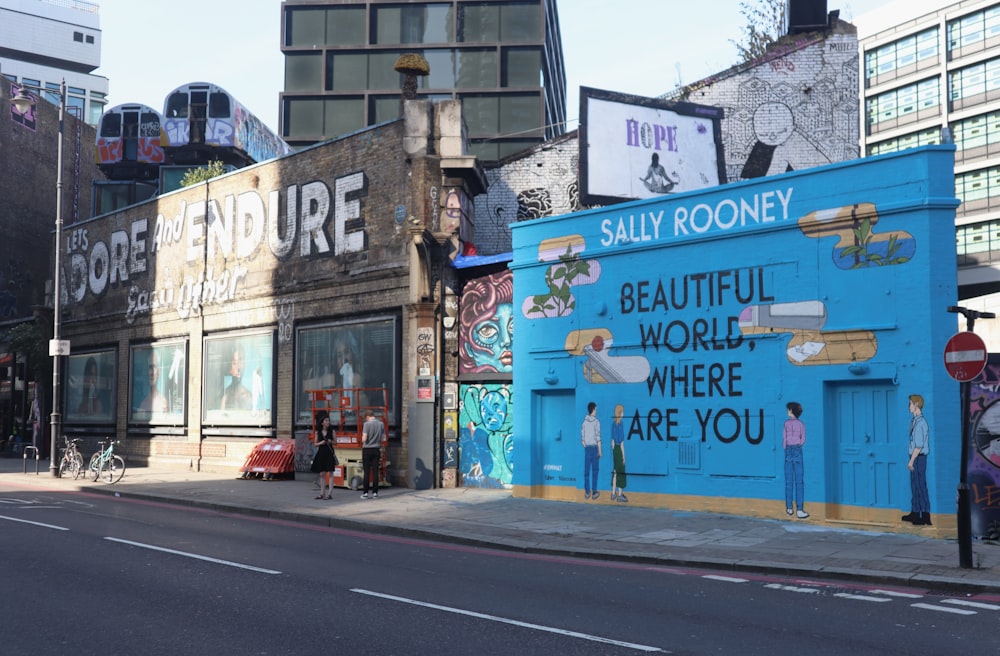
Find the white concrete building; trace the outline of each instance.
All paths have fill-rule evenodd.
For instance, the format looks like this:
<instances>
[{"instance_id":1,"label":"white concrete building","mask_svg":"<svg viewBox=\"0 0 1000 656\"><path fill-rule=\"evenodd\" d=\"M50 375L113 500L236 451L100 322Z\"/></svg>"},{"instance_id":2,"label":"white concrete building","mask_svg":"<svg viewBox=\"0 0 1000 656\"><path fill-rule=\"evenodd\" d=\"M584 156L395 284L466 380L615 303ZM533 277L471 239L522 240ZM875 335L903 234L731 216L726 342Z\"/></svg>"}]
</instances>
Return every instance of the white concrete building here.
<instances>
[{"instance_id":1,"label":"white concrete building","mask_svg":"<svg viewBox=\"0 0 1000 656\"><path fill-rule=\"evenodd\" d=\"M0 0L0 75L36 91L56 105L61 82L65 80L67 87L67 107L85 122L95 125L105 109L109 83L107 77L92 74L100 65L101 39L99 7L96 3L77 0Z\"/></svg>"}]
</instances>

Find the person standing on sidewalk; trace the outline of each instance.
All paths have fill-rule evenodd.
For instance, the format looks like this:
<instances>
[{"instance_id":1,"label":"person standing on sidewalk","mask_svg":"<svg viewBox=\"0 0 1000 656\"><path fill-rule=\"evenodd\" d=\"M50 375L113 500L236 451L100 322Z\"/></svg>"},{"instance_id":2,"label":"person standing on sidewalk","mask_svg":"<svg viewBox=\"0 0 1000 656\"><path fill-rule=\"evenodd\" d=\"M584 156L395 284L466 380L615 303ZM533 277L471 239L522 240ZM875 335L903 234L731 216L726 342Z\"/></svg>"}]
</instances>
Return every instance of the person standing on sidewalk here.
<instances>
[{"instance_id":1,"label":"person standing on sidewalk","mask_svg":"<svg viewBox=\"0 0 1000 656\"><path fill-rule=\"evenodd\" d=\"M931 525L929 497L926 478L927 458L929 451L929 429L928 424L922 413L925 399L920 395L914 394L909 396L909 410L912 415L909 431L909 443L908 447L909 459L907 466L910 472L911 494L911 512L900 519L917 525Z\"/></svg>"},{"instance_id":2,"label":"person standing on sidewalk","mask_svg":"<svg viewBox=\"0 0 1000 656\"><path fill-rule=\"evenodd\" d=\"M624 428L622 420L624 410L623 405L619 404L615 406L613 421L611 427L611 437L613 468L612 475L611 500L627 504L628 500L624 493L624 489L627 485L627 476L625 468L626 463L624 441Z\"/></svg>"},{"instance_id":3,"label":"person standing on sidewalk","mask_svg":"<svg viewBox=\"0 0 1000 656\"><path fill-rule=\"evenodd\" d=\"M378 498L379 480L379 466L382 442L385 436L384 426L381 420L376 418L373 411L367 411L366 420L362 427L363 439L362 457L363 473L363 490L362 499ZM372 493L369 498L370 480L371 482Z\"/></svg>"},{"instance_id":4,"label":"person standing on sidewalk","mask_svg":"<svg viewBox=\"0 0 1000 656\"><path fill-rule=\"evenodd\" d=\"M597 403L593 402L588 402L588 413L581 425L581 443L584 448L584 473L585 499L596 499L601 495L597 488L598 482L598 468L601 455L601 438L600 423L596 416Z\"/></svg>"},{"instance_id":5,"label":"person standing on sidewalk","mask_svg":"<svg viewBox=\"0 0 1000 656\"><path fill-rule=\"evenodd\" d=\"M805 426L800 419L803 409L800 403L790 401L786 406L788 418L784 424L783 436L785 480L786 514L790 516L794 514L801 519L808 518L809 514L804 509L804 482L803 449L806 439ZM796 500L798 505L797 511L793 510Z\"/></svg>"},{"instance_id":6,"label":"person standing on sidewalk","mask_svg":"<svg viewBox=\"0 0 1000 656\"><path fill-rule=\"evenodd\" d=\"M313 445L317 447L311 467L311 471L319 475L319 481L320 492L316 499L332 499L332 492L333 484L332 475L338 463L334 448L335 432L332 428L329 415L324 412L316 416L318 421L315 431Z\"/></svg>"}]
</instances>

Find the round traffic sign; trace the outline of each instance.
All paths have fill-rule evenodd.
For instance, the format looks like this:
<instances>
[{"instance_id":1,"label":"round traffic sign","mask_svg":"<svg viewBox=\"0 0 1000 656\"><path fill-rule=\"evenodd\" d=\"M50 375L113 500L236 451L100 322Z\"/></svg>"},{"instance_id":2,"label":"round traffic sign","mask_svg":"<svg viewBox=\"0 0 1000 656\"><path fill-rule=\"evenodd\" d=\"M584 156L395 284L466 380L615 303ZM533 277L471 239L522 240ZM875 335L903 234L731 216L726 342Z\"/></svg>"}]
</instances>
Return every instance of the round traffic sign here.
<instances>
[{"instance_id":1,"label":"round traffic sign","mask_svg":"<svg viewBox=\"0 0 1000 656\"><path fill-rule=\"evenodd\" d=\"M976 378L984 369L987 359L987 351L985 343L980 336L973 332L967 331L957 333L950 338L945 346L944 357L945 368L951 377L960 382L968 382Z\"/></svg>"}]
</instances>

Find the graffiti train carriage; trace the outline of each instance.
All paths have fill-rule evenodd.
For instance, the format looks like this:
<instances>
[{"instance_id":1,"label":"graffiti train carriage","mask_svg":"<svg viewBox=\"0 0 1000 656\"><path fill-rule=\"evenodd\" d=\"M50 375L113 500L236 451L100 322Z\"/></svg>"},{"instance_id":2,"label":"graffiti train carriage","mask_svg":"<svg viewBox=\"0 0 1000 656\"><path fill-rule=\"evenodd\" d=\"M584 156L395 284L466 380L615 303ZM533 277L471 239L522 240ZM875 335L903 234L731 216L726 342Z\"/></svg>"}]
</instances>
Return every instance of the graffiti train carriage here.
<instances>
[{"instance_id":1,"label":"graffiti train carriage","mask_svg":"<svg viewBox=\"0 0 1000 656\"><path fill-rule=\"evenodd\" d=\"M99 121L96 140L96 151L97 165L109 180L156 180L161 165L168 163L164 152L163 117L158 111L144 104L129 103L115 106L105 111Z\"/></svg>"},{"instance_id":2,"label":"graffiti train carriage","mask_svg":"<svg viewBox=\"0 0 1000 656\"><path fill-rule=\"evenodd\" d=\"M193 82L178 87L166 95L163 109L166 152L175 164L204 164L214 159L238 168L291 153L291 147L230 94L217 85L203 82Z\"/></svg>"}]
</instances>

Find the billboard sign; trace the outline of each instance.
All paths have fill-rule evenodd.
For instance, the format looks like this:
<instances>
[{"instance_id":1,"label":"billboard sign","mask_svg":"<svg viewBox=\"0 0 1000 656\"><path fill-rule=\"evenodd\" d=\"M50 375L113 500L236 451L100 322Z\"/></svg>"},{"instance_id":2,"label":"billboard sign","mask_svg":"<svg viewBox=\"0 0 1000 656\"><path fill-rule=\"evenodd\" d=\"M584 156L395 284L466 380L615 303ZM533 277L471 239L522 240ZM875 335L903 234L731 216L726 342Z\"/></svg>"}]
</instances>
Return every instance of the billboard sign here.
<instances>
[{"instance_id":1,"label":"billboard sign","mask_svg":"<svg viewBox=\"0 0 1000 656\"><path fill-rule=\"evenodd\" d=\"M724 114L721 108L646 98L581 87L580 166L581 202L586 205L606 205L628 200L645 199L717 186L726 182L720 124Z\"/></svg>"}]
</instances>

